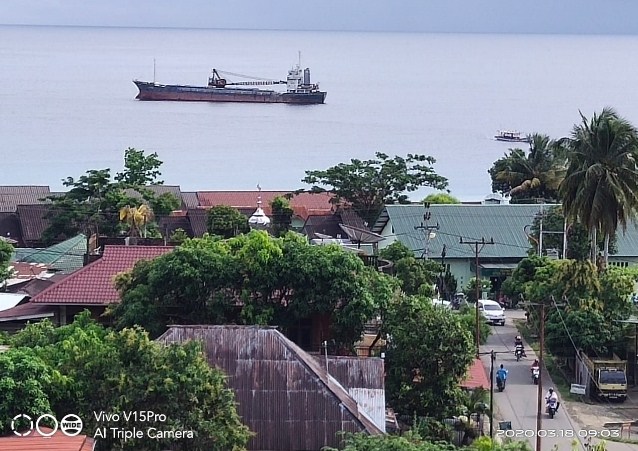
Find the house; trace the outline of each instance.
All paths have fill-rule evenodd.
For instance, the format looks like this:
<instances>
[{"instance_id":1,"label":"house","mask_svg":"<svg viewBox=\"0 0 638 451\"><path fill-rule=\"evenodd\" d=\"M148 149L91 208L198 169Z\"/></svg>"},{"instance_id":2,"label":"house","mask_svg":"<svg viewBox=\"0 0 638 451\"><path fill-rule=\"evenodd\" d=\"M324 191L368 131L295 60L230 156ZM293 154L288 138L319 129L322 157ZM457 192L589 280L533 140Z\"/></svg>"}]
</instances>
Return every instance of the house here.
<instances>
[{"instance_id":1,"label":"house","mask_svg":"<svg viewBox=\"0 0 638 451\"><path fill-rule=\"evenodd\" d=\"M108 305L119 302L120 298L114 284L114 278L118 274L132 269L137 262L144 259L150 260L172 251L174 247L168 246L114 246L106 245L100 258L69 275L59 282L52 285L37 294L26 303L0 313L0 328L10 328L10 323L23 321L27 316L32 319L50 317L57 325L64 325L72 321L75 315L86 309L90 310L96 319L100 317Z\"/></svg>"},{"instance_id":2,"label":"house","mask_svg":"<svg viewBox=\"0 0 638 451\"><path fill-rule=\"evenodd\" d=\"M480 278L492 281L492 292L497 293L502 283L523 258L527 257L531 245L526 232L532 224L541 207L533 204L467 205L460 204L438 205L430 205L427 209L423 204L387 205L371 230L387 238L379 244L383 248L398 240L412 250L416 258L426 258L444 263L457 280L459 291L467 285L471 278L475 277L476 267L476 245L461 243L461 239L470 243L484 239L489 242L493 238L494 244L480 245L479 262ZM544 205L545 211L552 206Z\"/></svg>"},{"instance_id":3,"label":"house","mask_svg":"<svg viewBox=\"0 0 638 451\"><path fill-rule=\"evenodd\" d=\"M5 437L0 437L0 450L5 451L37 451L41 450L60 451L93 451L97 442L92 438L85 435L70 436L64 433L59 428L54 434L52 429L45 427L40 427L42 434L37 429L25 436L18 436L13 434Z\"/></svg>"},{"instance_id":4,"label":"house","mask_svg":"<svg viewBox=\"0 0 638 451\"><path fill-rule=\"evenodd\" d=\"M356 367L356 359L328 360L328 370L324 361L305 352L275 328L252 326L173 326L157 340L163 343L180 343L192 340L201 341L209 364L222 370L228 375L228 383L235 393L238 411L244 423L256 434L248 444L248 449L255 451L296 451L319 450L326 446L340 448L342 439L336 434L341 431L366 433L372 435L384 434L385 415L379 415L380 405L386 401L380 397L383 381L382 362L370 366L367 373L365 366Z\"/></svg>"},{"instance_id":5,"label":"house","mask_svg":"<svg viewBox=\"0 0 638 451\"><path fill-rule=\"evenodd\" d=\"M427 208L423 204L387 205L371 230L386 238L378 244L381 249L398 240L414 252L415 257L431 259L443 263L456 278L459 291L466 286L471 278L475 277L476 265L476 250L478 246L480 278L491 281L493 294L497 294L503 281L507 278L522 259L528 256L528 252L532 245L527 234L536 216L556 206L552 204L493 204L467 205L463 204L431 205ZM626 233L619 231L617 235L617 252L610 256L610 265L627 266L638 263L638 229L635 225L629 225ZM487 241L493 240L495 244L477 245L472 244L483 239ZM563 231L551 231L558 234Z\"/></svg>"}]
</instances>

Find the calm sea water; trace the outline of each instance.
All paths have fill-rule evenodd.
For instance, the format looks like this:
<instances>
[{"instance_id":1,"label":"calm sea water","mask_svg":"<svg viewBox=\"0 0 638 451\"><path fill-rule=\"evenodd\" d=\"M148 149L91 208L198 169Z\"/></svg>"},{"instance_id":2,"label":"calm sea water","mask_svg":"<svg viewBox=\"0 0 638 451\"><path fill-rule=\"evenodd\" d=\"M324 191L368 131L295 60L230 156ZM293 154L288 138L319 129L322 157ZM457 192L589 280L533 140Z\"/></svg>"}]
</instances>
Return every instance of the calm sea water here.
<instances>
[{"instance_id":1,"label":"calm sea water","mask_svg":"<svg viewBox=\"0 0 638 451\"><path fill-rule=\"evenodd\" d=\"M481 199L490 192L489 167L511 146L492 140L497 129L517 129L523 132L542 132L554 137L565 136L579 120L579 109L587 116L609 105L638 125L638 37L594 36L429 34L242 31L167 29L40 27L0 26L0 184L47 184L62 190L61 178L81 175L88 169L112 168L114 172L122 168L123 150L129 146L160 154L165 183L181 185L183 190L225 189L234 190L254 189L258 182L266 190L301 188L305 170L322 169L353 158L370 159L377 150L393 156L419 152L436 157L435 171L449 179L452 194L465 200ZM328 92L326 104L313 106L142 102L133 99L137 93L132 79L153 80L161 83L205 84L211 68L266 78L283 79L301 51L302 66L311 68L313 80ZM413 197L419 199L429 190L419 190Z\"/></svg>"}]
</instances>

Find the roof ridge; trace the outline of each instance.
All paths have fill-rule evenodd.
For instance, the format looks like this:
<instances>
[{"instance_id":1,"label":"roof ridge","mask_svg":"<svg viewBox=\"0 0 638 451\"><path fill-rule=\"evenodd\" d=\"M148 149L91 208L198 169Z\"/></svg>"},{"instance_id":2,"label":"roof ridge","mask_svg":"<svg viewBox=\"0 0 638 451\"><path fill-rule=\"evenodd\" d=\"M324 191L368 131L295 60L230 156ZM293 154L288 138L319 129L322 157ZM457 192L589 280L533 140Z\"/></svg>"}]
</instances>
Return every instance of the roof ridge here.
<instances>
[{"instance_id":1,"label":"roof ridge","mask_svg":"<svg viewBox=\"0 0 638 451\"><path fill-rule=\"evenodd\" d=\"M360 408L358 403L348 392L342 384L325 369L321 366L317 360L289 339L278 330L274 330L277 337L287 349L293 353L301 363L305 365L307 369L313 372L326 387L331 394L338 398L341 403L360 424L371 434L382 434L383 432L365 412ZM344 402L344 397L353 402L356 407L356 411L352 410L350 403Z\"/></svg>"}]
</instances>

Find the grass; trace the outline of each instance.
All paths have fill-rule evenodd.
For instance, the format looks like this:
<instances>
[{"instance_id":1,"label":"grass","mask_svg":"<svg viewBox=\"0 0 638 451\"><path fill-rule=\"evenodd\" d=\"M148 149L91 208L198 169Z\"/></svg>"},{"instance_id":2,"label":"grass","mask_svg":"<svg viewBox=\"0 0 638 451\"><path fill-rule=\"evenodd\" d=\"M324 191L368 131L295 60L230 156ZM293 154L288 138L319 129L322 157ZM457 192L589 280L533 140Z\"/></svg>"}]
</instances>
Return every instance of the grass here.
<instances>
[{"instance_id":1,"label":"grass","mask_svg":"<svg viewBox=\"0 0 638 451\"><path fill-rule=\"evenodd\" d=\"M580 395L575 395L570 392L571 386L571 382L567 380L555 358L545 348L543 358L545 366L552 379L555 388L563 399L567 401L571 401L582 402L584 398ZM519 320L515 319L514 323L520 333L537 355L539 353L540 345L539 338L536 333L529 328L524 320Z\"/></svg>"}]
</instances>

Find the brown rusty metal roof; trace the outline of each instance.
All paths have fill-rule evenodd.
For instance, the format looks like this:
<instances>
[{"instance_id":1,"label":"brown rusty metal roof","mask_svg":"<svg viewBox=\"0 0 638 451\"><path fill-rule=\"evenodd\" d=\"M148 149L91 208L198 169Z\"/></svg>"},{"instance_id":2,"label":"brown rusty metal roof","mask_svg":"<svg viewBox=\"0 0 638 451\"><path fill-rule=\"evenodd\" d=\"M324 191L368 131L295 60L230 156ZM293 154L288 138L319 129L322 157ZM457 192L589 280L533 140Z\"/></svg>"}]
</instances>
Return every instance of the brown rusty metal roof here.
<instances>
[{"instance_id":1,"label":"brown rusty metal roof","mask_svg":"<svg viewBox=\"0 0 638 451\"><path fill-rule=\"evenodd\" d=\"M172 326L157 340L165 343L182 342L193 340L202 341L207 359L210 364L220 368L229 376L229 386L234 390L238 403L238 411L243 421L256 435L249 444L249 450L291 451L302 450L318 450L325 446L337 447L341 446L341 438L336 435L338 431L365 432L375 436L383 433L337 380L326 372L325 366L320 365L316 358L305 352L274 328L251 326ZM336 366L346 365L345 361Z\"/></svg>"}]
</instances>

